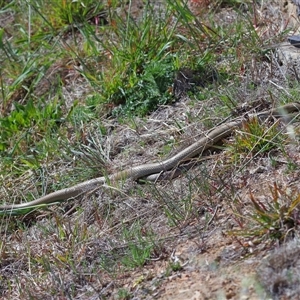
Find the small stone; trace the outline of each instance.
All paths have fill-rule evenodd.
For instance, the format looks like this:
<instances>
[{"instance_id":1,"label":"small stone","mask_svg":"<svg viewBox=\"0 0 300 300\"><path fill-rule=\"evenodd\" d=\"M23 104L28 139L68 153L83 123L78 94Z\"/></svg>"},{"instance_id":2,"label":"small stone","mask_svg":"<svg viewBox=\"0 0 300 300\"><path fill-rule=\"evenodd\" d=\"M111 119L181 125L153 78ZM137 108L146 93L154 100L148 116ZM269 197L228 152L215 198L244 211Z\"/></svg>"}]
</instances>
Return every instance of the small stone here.
<instances>
[{"instance_id":1,"label":"small stone","mask_svg":"<svg viewBox=\"0 0 300 300\"><path fill-rule=\"evenodd\" d=\"M288 42L295 47L300 48L300 35L293 35L295 36L288 37Z\"/></svg>"}]
</instances>

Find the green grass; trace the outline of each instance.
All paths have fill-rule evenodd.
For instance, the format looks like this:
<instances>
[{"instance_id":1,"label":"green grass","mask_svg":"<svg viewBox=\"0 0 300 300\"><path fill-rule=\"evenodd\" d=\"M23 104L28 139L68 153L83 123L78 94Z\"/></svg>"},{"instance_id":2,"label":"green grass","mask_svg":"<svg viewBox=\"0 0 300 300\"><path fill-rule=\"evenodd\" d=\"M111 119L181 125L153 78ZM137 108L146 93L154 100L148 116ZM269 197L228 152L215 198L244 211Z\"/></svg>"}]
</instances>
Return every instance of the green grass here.
<instances>
[{"instance_id":1,"label":"green grass","mask_svg":"<svg viewBox=\"0 0 300 300\"><path fill-rule=\"evenodd\" d=\"M200 131L208 130L236 111L239 105L259 97L260 75L271 62L272 53L261 49L262 42L281 39L286 33L270 29L269 36L262 36L255 23L255 6L249 4L247 13L241 10L240 1L216 1L203 15L195 16L184 1L166 1L166 6L158 8L144 2L139 19L132 16L133 1L86 1L42 0L0 2L0 16L12 14L13 20L0 29L0 167L1 203L17 203L32 200L40 196L80 182L137 164L157 146L164 157L170 155L179 142L186 137L197 137ZM62 297L72 299L80 296L109 298L114 293L115 298L130 299L138 291L126 283L127 278L135 283L139 271L154 268L157 259L160 264L160 282L172 273L181 272L184 268L180 263L167 262L180 238L192 239L196 236L195 244L200 253L206 249L206 239L216 226L222 226L222 232L234 234L238 239L282 242L297 230L299 191L290 192L275 183L267 202L259 200L252 192L248 192L249 199L237 200L236 191L240 188L234 179L245 176L247 168L274 153L281 153L288 163L285 171L289 174L298 170L297 155L286 148L291 144L284 133L284 126L252 119L223 147L217 149L212 160L182 174L179 179L155 185L123 182L110 188L105 187L59 205L38 207L32 212L22 210L18 216L8 215L1 217L0 227L3 238L0 245L0 296L14 298ZM289 78L280 92L271 89L261 96L273 104L295 101L297 94L297 81ZM221 22L219 12L225 7L236 14L231 22ZM172 92L176 77L184 81L185 87L179 97ZM222 217L223 209L227 215L234 213L235 229L227 231L227 219ZM192 76L189 80L177 74L191 71Z\"/></svg>"},{"instance_id":2,"label":"green grass","mask_svg":"<svg viewBox=\"0 0 300 300\"><path fill-rule=\"evenodd\" d=\"M141 228L140 224L132 224L132 229L131 227L129 231L124 225L123 232L123 236L124 240L128 241L128 250L122 259L122 263L125 267L130 268L134 268L143 266L150 258L152 252L155 245L153 242L153 237L151 232L147 232L146 228Z\"/></svg>"},{"instance_id":3,"label":"green grass","mask_svg":"<svg viewBox=\"0 0 300 300\"><path fill-rule=\"evenodd\" d=\"M281 147L283 140L282 133L278 126L276 123L271 126L267 126L266 124L262 124L257 118L255 118L245 123L241 131L237 133L234 142L229 145L229 149L232 153L233 159L240 161L242 157L249 156L262 155L271 151L272 149Z\"/></svg>"}]
</instances>

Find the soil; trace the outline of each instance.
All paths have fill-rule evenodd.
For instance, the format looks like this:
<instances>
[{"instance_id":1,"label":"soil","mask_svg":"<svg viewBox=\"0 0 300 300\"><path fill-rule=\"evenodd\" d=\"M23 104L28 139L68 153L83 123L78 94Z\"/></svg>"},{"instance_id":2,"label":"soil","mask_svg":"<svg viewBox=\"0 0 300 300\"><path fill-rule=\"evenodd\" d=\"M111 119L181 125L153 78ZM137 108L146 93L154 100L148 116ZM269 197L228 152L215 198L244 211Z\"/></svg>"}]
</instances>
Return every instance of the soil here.
<instances>
[{"instance_id":1,"label":"soil","mask_svg":"<svg viewBox=\"0 0 300 300\"><path fill-rule=\"evenodd\" d=\"M90 279L90 284L101 280L102 290L93 296L85 297L78 295L77 299L118 299L120 289L126 289L130 294L126 299L252 299L300 299L300 294L296 287L298 281L288 282L283 279L290 267L287 252L298 258L300 252L298 243L293 240L282 246L266 240L257 242L252 238L240 237L232 233L239 228L240 220L238 214L248 211L252 196L262 202L273 197L272 192L277 187L283 192L282 198L291 194L299 193L298 180L300 173L300 144L292 141L284 147L284 155L279 152L270 152L269 156L254 157L250 160L245 156L245 167L236 166L226 153L214 153L216 159L207 161L204 166L198 165L185 175L175 179L172 183L160 183L154 188L145 186L141 193L133 194L132 190L138 185L133 182L126 183L122 188L122 193L105 193L99 190L88 202L83 199L76 202L85 212L80 215L75 213L68 216L69 207L64 209L64 218L80 224L86 224L88 233L102 231L90 239L85 249L79 251L87 259L96 260L99 255L97 248L108 253L117 247L109 233L110 227L105 222L105 218L97 220L97 214L106 210L113 215L116 225L125 213L128 220L146 215L143 229L146 231L151 229L161 235L163 242L157 256L150 259L143 267L125 272L113 279L103 271L100 279ZM204 102L196 102L185 95L177 102L159 109L150 115L148 119L140 119L132 126L119 126L109 119L104 126L108 129L115 128L108 140L103 141L103 149L110 149L112 156L112 162L109 167L110 171L128 166L132 160L138 164L156 160L160 156L163 146L167 144L178 151L178 140L190 143L196 138L195 132L204 132L205 122L218 123L223 118L214 115L215 99L208 99ZM211 190L204 195L195 191L191 196L192 207L198 207L197 214L185 216L187 220L171 226L167 226L169 220L166 216L158 213L162 201L169 197L169 205L183 203L172 199L183 198L190 194L184 188L191 182L196 186L207 181ZM289 72L289 67L285 65L285 73L269 71L275 66L266 65L255 74L255 82L260 82L262 87L254 92L246 88L246 75L241 80L241 90L236 91L236 96L241 99L241 104L257 100L262 102L269 97L268 90L277 85L281 86L283 76ZM268 6L258 12L269 16L270 23L257 24L259 34L263 34L265 26L295 26L295 9L294 5L274 1L270 1ZM31 245L31 250L37 259L46 251L42 245L53 242L52 253L60 253L61 249L54 234L49 233L46 239L36 226L27 232L19 232L10 235L9 243L19 246L21 237ZM219 8L219 22L231 22L236 18L234 9L226 6ZM195 13L204 14L209 7L209 1L190 1L191 8ZM27 279L28 271L25 267L20 266L19 278L21 287ZM132 1L132 10L138 13L144 5L142 1ZM274 258L282 263L274 269L272 276L265 270L273 264ZM45 226L49 223L55 224L55 218L48 217L40 221L39 226ZM286 157L290 157L296 169L292 172L287 172L290 163ZM239 202L240 212L233 211L231 201ZM5 266L2 270L2 276L9 276L10 268ZM299 123L293 123L293 132L299 135ZM17 292L11 292L10 299L19 299ZM178 128L178 124L184 124L184 135ZM49 260L59 257L49 253ZM18 261L28 261L26 255ZM47 285L51 281L48 277L44 284ZM219 178L210 178L219 173ZM73 86L69 83L68 89L72 90ZM179 148L186 145L179 143ZM219 192L220 185L224 189ZM294 264L298 266L298 259ZM56 274L54 268L51 273ZM165 192L164 197L159 197ZM154 196L154 190L158 196Z\"/></svg>"},{"instance_id":2,"label":"soil","mask_svg":"<svg viewBox=\"0 0 300 300\"><path fill-rule=\"evenodd\" d=\"M256 245L245 239L240 239L228 234L228 227L233 226L232 212L221 204L213 206L209 208L216 211L212 226L184 235L182 232L178 232L180 238L173 244L172 256L162 262L151 262L141 270L134 271L124 283L124 287L128 288L132 293L134 299L191 299L195 300L210 299L300 299L300 292L288 293L283 290L270 296L270 292L274 291L279 274L289 266L284 254L277 254L284 249L289 248L289 245L271 247L267 244ZM246 173L253 174L247 178L247 183L240 189L236 196L246 203L252 191L256 197L265 198L270 196L269 188L276 182L282 187L293 187L298 190L296 182L299 175L298 171L287 179L284 164L274 169L266 165L266 160L256 161L248 167ZM289 1L283 1L279 3L273 2L274 8L267 12L271 14L277 10L282 12L279 22L285 21L296 28L299 23L296 14L296 6ZM270 257L281 260L280 271L274 271L273 276L265 277L264 266L270 262ZM190 1L191 8L196 13L209 8L209 1ZM223 7L220 12L220 19L234 19L234 12ZM291 146L289 150L298 163L300 162L299 147ZM177 263L181 266L179 271L170 270L170 265ZM244 180L240 178L233 178L232 183L238 189L238 182ZM295 52L292 46L289 51ZM294 245L293 249L300 247ZM294 285L294 290L298 289Z\"/></svg>"},{"instance_id":3,"label":"soil","mask_svg":"<svg viewBox=\"0 0 300 300\"><path fill-rule=\"evenodd\" d=\"M177 231L174 238L170 243L172 255L162 261L150 261L146 266L127 275L122 285L132 293L130 298L137 299L253 299L300 299L300 294L297 292L288 294L284 288L270 295L274 291L281 273L288 268L288 263L278 249L284 249L289 246L276 246L265 243L254 244L251 239L239 238L228 233L230 228L237 228L231 208L220 199L215 199L206 207L213 217L213 222L207 227L193 227L192 223ZM238 190L234 197L240 199L246 207L252 192L259 200L272 197L270 190L275 182L283 189L290 188L298 191L297 182L299 171L290 176L286 176L286 163L280 164L275 168L271 168L266 158L254 159L248 166L243 174L231 179L231 186ZM297 26L296 7L288 1L278 3L273 1L270 8L259 12L268 14L273 21L277 18L278 24ZM171 108L166 109L163 113L165 121L171 115L179 117L178 112L182 112L189 102L189 99L181 99L181 103ZM274 271L273 276L266 278L266 274L263 270L272 257L278 257L281 261L280 270ZM209 1L190 1L190 7L197 15L209 8ZM235 19L234 10L223 7L219 11L220 22L224 21L229 22ZM299 146L290 145L287 150L297 164L300 163ZM150 117L159 121L158 112ZM215 105L209 101L205 103L209 107ZM279 156L276 158L277 162L285 160ZM177 264L181 267L177 270L173 266ZM113 293L108 295L112 297L117 297ZM176 181L174 185L182 185ZM142 3L136 6L142 8ZM296 123L295 130L299 130ZM259 97L264 97L262 92ZM196 106L193 111L198 111ZM204 107L198 107L199 111ZM151 128L156 132L157 128ZM298 256L299 250L295 250ZM294 51L292 46L290 51Z\"/></svg>"}]
</instances>

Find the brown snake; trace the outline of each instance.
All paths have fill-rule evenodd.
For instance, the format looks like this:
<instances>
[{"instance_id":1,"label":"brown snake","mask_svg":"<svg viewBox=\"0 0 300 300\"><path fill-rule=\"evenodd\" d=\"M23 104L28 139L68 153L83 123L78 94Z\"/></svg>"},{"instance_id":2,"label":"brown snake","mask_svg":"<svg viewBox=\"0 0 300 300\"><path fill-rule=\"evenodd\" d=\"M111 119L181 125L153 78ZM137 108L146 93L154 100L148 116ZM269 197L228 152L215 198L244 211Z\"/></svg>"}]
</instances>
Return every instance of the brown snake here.
<instances>
[{"instance_id":1,"label":"brown snake","mask_svg":"<svg viewBox=\"0 0 300 300\"><path fill-rule=\"evenodd\" d=\"M0 211L5 212L9 214L12 210L29 208L34 206L45 205L74 198L84 193L95 190L101 185L107 183L130 178L135 180L170 170L176 167L182 162L201 154L221 140L229 136L235 129L240 127L248 118L259 117L257 118L266 117L272 115L275 117L284 117L294 112L300 111L300 103L290 103L283 106L254 114L249 114L245 117L240 117L234 121L228 122L216 127L194 143L173 156L160 162L140 165L132 167L122 171L120 171L106 177L100 177L83 182L71 187L59 190L46 195L32 201L19 204L9 204L0 206Z\"/></svg>"}]
</instances>

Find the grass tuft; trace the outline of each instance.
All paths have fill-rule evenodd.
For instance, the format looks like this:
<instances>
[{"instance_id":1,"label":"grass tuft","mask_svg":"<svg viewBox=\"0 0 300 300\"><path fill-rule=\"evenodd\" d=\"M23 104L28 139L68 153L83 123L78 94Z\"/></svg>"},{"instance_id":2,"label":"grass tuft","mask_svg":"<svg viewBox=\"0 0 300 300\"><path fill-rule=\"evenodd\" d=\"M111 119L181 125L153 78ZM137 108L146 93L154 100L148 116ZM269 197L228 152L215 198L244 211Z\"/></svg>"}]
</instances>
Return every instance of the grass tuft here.
<instances>
[{"instance_id":1,"label":"grass tuft","mask_svg":"<svg viewBox=\"0 0 300 300\"><path fill-rule=\"evenodd\" d=\"M293 192L279 188L275 182L272 189L270 189L271 193L271 197L263 201L257 198L250 192L250 205L241 213L234 208L240 229L232 232L233 234L255 239L256 242L263 241L276 241L283 242L294 236L299 229L300 201L300 196L293 193Z\"/></svg>"},{"instance_id":2,"label":"grass tuft","mask_svg":"<svg viewBox=\"0 0 300 300\"><path fill-rule=\"evenodd\" d=\"M277 122L268 127L267 122L263 123L256 118L252 118L252 119L243 124L242 130L237 132L234 138L234 141L229 144L229 151L233 154L233 158L239 161L246 156L250 158L259 154L264 155L262 154L267 153L271 150L280 146L282 142L282 134Z\"/></svg>"}]
</instances>

